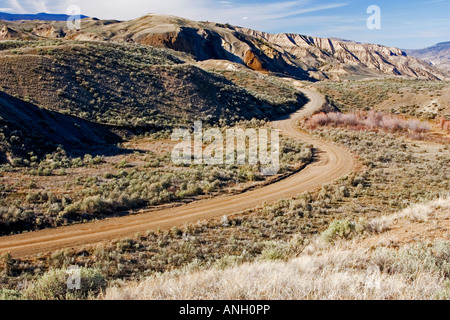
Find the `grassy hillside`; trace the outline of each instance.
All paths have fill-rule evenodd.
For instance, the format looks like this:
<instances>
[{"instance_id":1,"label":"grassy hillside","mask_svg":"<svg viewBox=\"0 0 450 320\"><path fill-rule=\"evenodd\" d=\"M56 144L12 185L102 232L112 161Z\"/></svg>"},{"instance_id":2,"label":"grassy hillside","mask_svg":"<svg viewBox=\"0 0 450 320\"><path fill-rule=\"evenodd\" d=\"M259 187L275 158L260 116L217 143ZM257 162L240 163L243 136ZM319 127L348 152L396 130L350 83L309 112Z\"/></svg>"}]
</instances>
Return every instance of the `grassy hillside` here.
<instances>
[{"instance_id":1,"label":"grassy hillside","mask_svg":"<svg viewBox=\"0 0 450 320\"><path fill-rule=\"evenodd\" d=\"M414 244L407 242L437 225L444 227L449 216L450 198L444 198L429 203L413 206L397 214L387 217L393 221L386 225L386 231L363 236L362 233L370 233L371 226L379 224L379 219L371 220L365 228L360 225L356 241L341 241L331 245L320 239L316 239L304 249L298 257L284 261L271 261L270 256L261 257L257 262L221 268L217 265L207 270L192 269L182 273L174 272L156 276L152 276L141 282L132 283L120 288L114 287L109 288L105 298L114 300L129 299L137 300L144 299L193 299L224 299L228 300L241 299L255 300L264 299L284 300L301 299L311 300L330 299L364 299L429 299L446 300L450 299L449 280L450 267L448 261L450 246L448 242L438 241L421 242ZM353 228L351 223L340 229L335 224L322 234L333 234L338 237L340 231ZM387 239L396 241L396 246L384 247ZM30 291L34 293L40 289L35 284ZM401 235L406 229L410 230L411 235ZM426 217L426 220L420 220L416 217Z\"/></svg>"},{"instance_id":2,"label":"grassy hillside","mask_svg":"<svg viewBox=\"0 0 450 320\"><path fill-rule=\"evenodd\" d=\"M87 19L82 20L80 30L69 30L64 22L50 21L45 22L39 21L3 22L1 27L0 40L25 39L44 39L91 40L102 42L136 43L161 48L167 48L191 55L200 62L215 59L228 60L258 71L271 72L306 80L320 80L329 79L336 80L373 78L387 75L396 77L401 76L434 80L444 79L448 76L442 71L425 62L407 55L399 49L335 39L320 38L296 34L270 34L254 30L219 23L194 21L179 17L157 14L148 14L137 19L126 21Z\"/></svg>"},{"instance_id":3,"label":"grassy hillside","mask_svg":"<svg viewBox=\"0 0 450 320\"><path fill-rule=\"evenodd\" d=\"M243 120L272 118L277 115L298 109L304 103L304 98L298 95L288 103L274 104L255 96L221 76L204 71L194 66L186 64L166 51L137 45L102 43L49 41L45 42L3 42L0 47L0 86L6 93L24 98L43 108L77 116L81 118L99 123L150 129L165 127L178 123L190 123L198 119L216 123L220 121L227 123Z\"/></svg>"},{"instance_id":4,"label":"grassy hillside","mask_svg":"<svg viewBox=\"0 0 450 320\"><path fill-rule=\"evenodd\" d=\"M428 119L439 119L440 116L447 116L450 120L450 107L448 103L450 96L450 82L446 81L427 81L396 79L384 80L360 81L334 83L330 82L317 83L319 91L323 93L343 111L376 109L395 114L400 114Z\"/></svg>"},{"instance_id":5,"label":"grassy hillside","mask_svg":"<svg viewBox=\"0 0 450 320\"><path fill-rule=\"evenodd\" d=\"M121 141L120 137L113 133L106 127L83 120L76 117L61 114L51 111L43 110L32 104L10 96L6 93L0 92L0 163L4 163L8 161L15 162L16 158L30 158L31 153L39 157L56 150L58 146L63 147L68 154L74 155L85 154L90 152L103 153L113 152L116 148L110 145L115 144Z\"/></svg>"}]
</instances>

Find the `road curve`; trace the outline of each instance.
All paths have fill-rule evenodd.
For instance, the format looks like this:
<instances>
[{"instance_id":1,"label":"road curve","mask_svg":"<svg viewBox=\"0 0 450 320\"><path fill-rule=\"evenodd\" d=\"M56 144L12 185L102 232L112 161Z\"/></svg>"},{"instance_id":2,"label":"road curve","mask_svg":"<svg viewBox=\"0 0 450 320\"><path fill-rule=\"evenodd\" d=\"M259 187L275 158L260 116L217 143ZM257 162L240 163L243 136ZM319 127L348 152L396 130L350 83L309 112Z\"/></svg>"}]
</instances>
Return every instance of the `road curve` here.
<instances>
[{"instance_id":1,"label":"road curve","mask_svg":"<svg viewBox=\"0 0 450 320\"><path fill-rule=\"evenodd\" d=\"M177 226L182 226L187 223L194 223L199 220L216 218L261 206L264 202L269 203L282 199L287 199L308 191L312 191L325 184L330 183L350 173L354 165L353 156L345 149L328 142L320 140L298 130L295 125L299 120L321 108L325 102L323 97L315 91L298 87L300 91L307 95L310 101L303 109L282 120L273 122L273 127L280 130L283 135L314 145L319 151L318 160L295 175L270 185L240 194L229 196L223 195L215 198L197 201L186 205L118 218L114 218L83 224L44 230L17 235L0 237L0 252L10 252L14 258L20 258L67 248L72 248L130 236L140 232L144 233L148 230L167 229Z\"/></svg>"}]
</instances>

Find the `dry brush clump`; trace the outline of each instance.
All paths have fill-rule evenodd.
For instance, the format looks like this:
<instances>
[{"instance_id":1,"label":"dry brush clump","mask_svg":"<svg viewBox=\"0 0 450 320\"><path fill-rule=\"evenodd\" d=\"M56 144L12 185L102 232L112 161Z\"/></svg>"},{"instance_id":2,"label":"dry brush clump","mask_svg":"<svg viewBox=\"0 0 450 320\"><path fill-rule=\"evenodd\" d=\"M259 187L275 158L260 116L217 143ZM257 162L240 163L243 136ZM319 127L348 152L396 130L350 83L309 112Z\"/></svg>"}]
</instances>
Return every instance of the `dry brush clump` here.
<instances>
[{"instance_id":1,"label":"dry brush clump","mask_svg":"<svg viewBox=\"0 0 450 320\"><path fill-rule=\"evenodd\" d=\"M29 101L42 108L74 116L97 123L107 124L132 133L155 132L169 128L179 123L188 124L193 118L205 120L210 123L233 123L240 120L267 119L296 111L305 104L306 98L300 93L291 92L291 96L287 101L275 93L266 92L265 96L258 96L218 74L209 72L181 60L165 50L142 45L75 41L71 42L59 41L52 43L38 41L18 43L21 54L12 54L11 47L17 50L16 46L0 46L0 73L4 75L0 80L0 88L8 94ZM42 91L43 87L52 89Z\"/></svg>"},{"instance_id":2,"label":"dry brush clump","mask_svg":"<svg viewBox=\"0 0 450 320\"><path fill-rule=\"evenodd\" d=\"M450 120L446 120L446 118L445 117L441 117L440 121L440 125L441 129L450 133Z\"/></svg>"},{"instance_id":3,"label":"dry brush clump","mask_svg":"<svg viewBox=\"0 0 450 320\"><path fill-rule=\"evenodd\" d=\"M124 156L112 164L112 158L87 155L83 157L71 158L62 149L58 150L41 161L31 153L29 159L17 159L15 168L8 165L0 167L8 178L8 169L18 176L30 176L41 182L7 188L0 190L4 196L0 201L0 235L40 229L113 216L119 214L130 214L133 210L145 207L163 205L171 202L190 201L203 197L209 197L228 192L238 192L242 189L270 182L268 177L261 175L260 165L227 165L209 166L205 165L177 166L172 163L170 152L159 155L149 152L140 152ZM286 138L281 138L280 176L291 174L304 165L312 161L313 151L311 147ZM51 182L57 182L62 179L67 181L57 189ZM75 173L74 180L68 177ZM253 125L262 125L259 121Z\"/></svg>"},{"instance_id":4,"label":"dry brush clump","mask_svg":"<svg viewBox=\"0 0 450 320\"><path fill-rule=\"evenodd\" d=\"M28 300L76 300L95 299L107 286L107 282L103 276L98 270L85 268L79 268L77 269L55 269L48 271L25 289L21 298ZM68 278L75 275L79 277L79 288L75 289L70 289L68 285Z\"/></svg>"},{"instance_id":5,"label":"dry brush clump","mask_svg":"<svg viewBox=\"0 0 450 320\"><path fill-rule=\"evenodd\" d=\"M320 126L329 126L350 128L360 130L382 130L393 133L400 132L407 132L413 134L423 134L430 131L431 128L429 124L416 120L405 120L404 118L397 116L387 115L379 111L372 110L368 112L360 111L354 111L348 114L339 113L335 112L331 113L321 113L313 116L308 120L306 124L308 128L315 129Z\"/></svg>"}]
</instances>

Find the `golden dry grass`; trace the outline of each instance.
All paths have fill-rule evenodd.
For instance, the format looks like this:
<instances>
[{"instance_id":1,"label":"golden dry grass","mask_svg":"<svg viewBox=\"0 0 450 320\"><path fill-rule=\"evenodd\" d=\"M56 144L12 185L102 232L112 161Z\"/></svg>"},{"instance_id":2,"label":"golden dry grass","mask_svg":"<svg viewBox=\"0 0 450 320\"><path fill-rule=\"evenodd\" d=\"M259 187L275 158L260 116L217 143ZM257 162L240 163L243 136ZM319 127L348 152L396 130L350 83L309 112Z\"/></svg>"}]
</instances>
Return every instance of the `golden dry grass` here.
<instances>
[{"instance_id":1,"label":"golden dry grass","mask_svg":"<svg viewBox=\"0 0 450 320\"><path fill-rule=\"evenodd\" d=\"M334 245L328 245L317 239L310 244L299 257L287 262L268 262L263 260L226 269L216 268L205 271L179 271L150 277L145 281L128 284L123 287L111 287L107 291L103 299L185 299L189 300L216 299L268 299L273 300L310 299L448 299L450 294L448 276L449 264L438 259L449 257L450 249L448 242L436 242L429 247L418 244L411 246L404 246L397 250L380 246L375 249L361 244L360 239L340 242ZM403 220L416 224L437 213L449 215L450 197L424 204L414 205L396 214L372 220L373 224L383 224L386 230Z\"/></svg>"}]
</instances>

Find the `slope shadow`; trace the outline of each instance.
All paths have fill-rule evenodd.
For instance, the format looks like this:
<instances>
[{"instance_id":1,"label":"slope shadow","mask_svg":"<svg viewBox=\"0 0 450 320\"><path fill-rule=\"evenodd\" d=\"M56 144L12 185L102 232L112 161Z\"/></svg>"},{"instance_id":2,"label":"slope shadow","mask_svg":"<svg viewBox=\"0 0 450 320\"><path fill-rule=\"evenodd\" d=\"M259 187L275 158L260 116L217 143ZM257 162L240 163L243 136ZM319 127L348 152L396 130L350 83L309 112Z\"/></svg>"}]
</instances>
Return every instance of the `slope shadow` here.
<instances>
[{"instance_id":1,"label":"slope shadow","mask_svg":"<svg viewBox=\"0 0 450 320\"><path fill-rule=\"evenodd\" d=\"M55 151L58 147L62 147L69 156L78 156L87 154L108 156L133 152L135 150L125 150L116 145L124 140L108 126L95 123L70 115L66 115L53 111L42 109L35 105L9 95L0 91L0 161L5 161L8 156L28 158L30 151L39 156Z\"/></svg>"}]
</instances>

